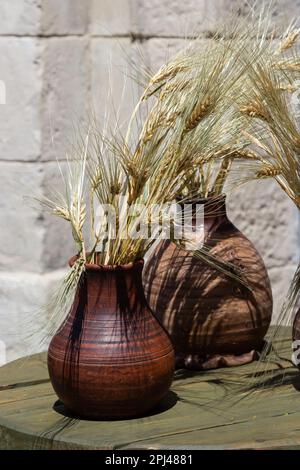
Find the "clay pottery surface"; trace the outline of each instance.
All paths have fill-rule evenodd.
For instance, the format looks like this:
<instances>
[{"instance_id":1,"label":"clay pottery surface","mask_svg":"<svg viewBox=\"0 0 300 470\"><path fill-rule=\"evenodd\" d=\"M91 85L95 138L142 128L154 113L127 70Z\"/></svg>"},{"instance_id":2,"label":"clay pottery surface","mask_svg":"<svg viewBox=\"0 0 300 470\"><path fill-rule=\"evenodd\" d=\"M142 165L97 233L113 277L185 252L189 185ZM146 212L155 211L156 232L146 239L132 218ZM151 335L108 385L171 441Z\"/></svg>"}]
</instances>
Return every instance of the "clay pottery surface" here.
<instances>
[{"instance_id":1,"label":"clay pottery surface","mask_svg":"<svg viewBox=\"0 0 300 470\"><path fill-rule=\"evenodd\" d=\"M293 340L299 340L300 338L300 310L297 311L293 324Z\"/></svg>"},{"instance_id":2,"label":"clay pottery surface","mask_svg":"<svg viewBox=\"0 0 300 470\"><path fill-rule=\"evenodd\" d=\"M299 309L296 314L295 317L293 324L292 336L293 342L295 341L299 341L300 339L300 309ZM299 346L297 345L295 345L294 352L295 360L295 364L298 368L300 371L300 361L299 363L300 356L298 352L296 351L299 351Z\"/></svg>"},{"instance_id":3,"label":"clay pottery surface","mask_svg":"<svg viewBox=\"0 0 300 470\"><path fill-rule=\"evenodd\" d=\"M79 417L95 419L112 419L125 418L143 415L153 409L167 393L171 384L174 368L174 351L169 337L153 315L146 302L142 285L143 260L123 266L108 266L86 265L86 269L78 288L73 306L65 322L53 338L48 351L48 366L51 382L56 393L67 409ZM71 266L75 261L76 257L70 261Z\"/></svg>"},{"instance_id":4,"label":"clay pottery surface","mask_svg":"<svg viewBox=\"0 0 300 470\"><path fill-rule=\"evenodd\" d=\"M263 340L270 324L273 304L269 278L263 261L253 245L229 220L226 213L225 196L215 199L199 200L193 203L204 204L204 239L210 253L225 261L230 262L240 269L251 290L204 262L194 257L192 253L170 241L161 241L146 264L143 279L146 297L152 310L171 336L177 357L177 367L185 367L193 369L206 369L224 366L233 366L251 362L263 345Z\"/></svg>"}]
</instances>

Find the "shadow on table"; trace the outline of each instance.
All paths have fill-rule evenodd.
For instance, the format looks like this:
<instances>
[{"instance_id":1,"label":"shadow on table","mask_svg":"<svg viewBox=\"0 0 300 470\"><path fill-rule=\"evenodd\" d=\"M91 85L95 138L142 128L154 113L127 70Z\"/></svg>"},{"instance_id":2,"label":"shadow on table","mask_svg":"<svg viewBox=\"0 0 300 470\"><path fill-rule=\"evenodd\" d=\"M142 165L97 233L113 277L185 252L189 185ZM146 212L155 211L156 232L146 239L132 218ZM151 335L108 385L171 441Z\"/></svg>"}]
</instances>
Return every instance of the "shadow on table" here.
<instances>
[{"instance_id":1,"label":"shadow on table","mask_svg":"<svg viewBox=\"0 0 300 470\"><path fill-rule=\"evenodd\" d=\"M265 394L281 387L289 386L293 387L296 391L300 392L300 373L298 369L288 357L282 356L270 345L269 353L271 357L267 357L265 361L260 363L257 361L241 367L213 369L206 371L200 371L188 369L178 369L175 374L174 383L178 382L177 391L179 391L181 386L180 382L188 380L190 384L197 384L201 382L205 382L215 388L211 394L211 401L209 395L205 396L199 393L193 397L181 398L181 402L187 402L195 406L203 408L216 408L221 409L225 412L229 409L247 399L247 406L251 403L249 399L253 398L254 402L259 396L256 392L262 392L262 397L267 396ZM265 352L267 349L268 343L265 343Z\"/></svg>"},{"instance_id":2,"label":"shadow on table","mask_svg":"<svg viewBox=\"0 0 300 470\"><path fill-rule=\"evenodd\" d=\"M138 418L144 418L154 416L165 412L174 407L179 399L177 394L172 391L169 391L162 401L152 410L148 413L137 417ZM65 408L64 404L58 399L53 406L53 410L63 416L69 418L80 420L92 421L91 419L86 419L74 414L69 410ZM137 419L135 418L125 418L123 419L103 419L99 420L95 419L94 421L120 421L122 420L127 421L131 419Z\"/></svg>"}]
</instances>

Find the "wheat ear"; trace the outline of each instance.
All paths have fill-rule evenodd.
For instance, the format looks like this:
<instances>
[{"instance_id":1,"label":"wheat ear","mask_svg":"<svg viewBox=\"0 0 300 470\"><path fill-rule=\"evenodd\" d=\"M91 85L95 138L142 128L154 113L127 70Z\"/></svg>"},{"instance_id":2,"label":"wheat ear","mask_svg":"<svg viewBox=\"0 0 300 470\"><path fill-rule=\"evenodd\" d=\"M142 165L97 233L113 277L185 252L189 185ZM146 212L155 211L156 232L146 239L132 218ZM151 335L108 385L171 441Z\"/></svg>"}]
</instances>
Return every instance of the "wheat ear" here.
<instances>
[{"instance_id":1,"label":"wheat ear","mask_svg":"<svg viewBox=\"0 0 300 470\"><path fill-rule=\"evenodd\" d=\"M290 32L284 39L281 43L279 48L279 52L284 52L287 50L291 49L296 43L298 39L299 35L299 30L295 30L295 31Z\"/></svg>"},{"instance_id":2,"label":"wheat ear","mask_svg":"<svg viewBox=\"0 0 300 470\"><path fill-rule=\"evenodd\" d=\"M194 129L199 123L203 118L206 114L207 115L210 110L212 106L212 102L210 98L208 97L196 105L191 115L188 119L186 123L186 131L190 131Z\"/></svg>"},{"instance_id":3,"label":"wheat ear","mask_svg":"<svg viewBox=\"0 0 300 470\"><path fill-rule=\"evenodd\" d=\"M293 93L297 91L298 89L299 88L290 84L283 84L278 87L278 88L281 92L282 91L290 93Z\"/></svg>"},{"instance_id":4,"label":"wheat ear","mask_svg":"<svg viewBox=\"0 0 300 470\"><path fill-rule=\"evenodd\" d=\"M299 62L295 62L288 60L283 60L273 64L273 68L276 70L291 71L299 72L300 70L300 64Z\"/></svg>"},{"instance_id":5,"label":"wheat ear","mask_svg":"<svg viewBox=\"0 0 300 470\"><path fill-rule=\"evenodd\" d=\"M170 66L166 66L164 67L150 80L149 87L153 85L166 80L174 77L175 76L180 72L186 70L186 66L182 64L179 64L175 66L174 65Z\"/></svg>"},{"instance_id":6,"label":"wheat ear","mask_svg":"<svg viewBox=\"0 0 300 470\"><path fill-rule=\"evenodd\" d=\"M248 105L240 108L240 112L247 115L252 118L255 118L260 119L267 122L270 120L268 114L259 103L252 103Z\"/></svg>"},{"instance_id":7,"label":"wheat ear","mask_svg":"<svg viewBox=\"0 0 300 470\"><path fill-rule=\"evenodd\" d=\"M279 167L278 166L266 165L256 172L256 177L260 179L266 178L273 177L273 178L281 174L282 174L282 169Z\"/></svg>"}]
</instances>

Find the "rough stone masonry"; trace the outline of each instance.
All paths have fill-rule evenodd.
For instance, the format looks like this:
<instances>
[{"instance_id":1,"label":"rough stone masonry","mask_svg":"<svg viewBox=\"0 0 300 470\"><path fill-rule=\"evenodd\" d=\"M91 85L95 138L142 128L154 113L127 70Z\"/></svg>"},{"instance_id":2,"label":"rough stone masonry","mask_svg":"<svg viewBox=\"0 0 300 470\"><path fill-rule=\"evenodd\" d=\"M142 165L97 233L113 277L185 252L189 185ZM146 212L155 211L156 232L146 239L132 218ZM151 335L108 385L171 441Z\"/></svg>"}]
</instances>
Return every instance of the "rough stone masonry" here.
<instances>
[{"instance_id":1,"label":"rough stone masonry","mask_svg":"<svg viewBox=\"0 0 300 470\"><path fill-rule=\"evenodd\" d=\"M68 228L63 222L50 218L24 200L25 196L61 185L56 159L64 165L65 154L74 124L94 108L101 121L106 120L114 122L116 108L121 122L125 123L139 92L138 87L130 82L129 58L143 61L154 69L184 44L184 37L199 32L207 40L235 0L106 0L0 0L0 80L5 83L6 104L0 104L0 312L0 361L8 361L36 350L39 336L46 319L37 316L39 305L46 300L51 288L63 274L69 257L73 254L73 245ZM263 182L229 195L229 214L238 227L254 242L266 262L271 277L277 313L286 292L299 257L298 222L297 213L285 195L271 182ZM286 14L300 16L300 0L280 0L275 11L276 20ZM246 2L241 2L241 15L247 11ZM29 331L37 333L28 341Z\"/></svg>"}]
</instances>

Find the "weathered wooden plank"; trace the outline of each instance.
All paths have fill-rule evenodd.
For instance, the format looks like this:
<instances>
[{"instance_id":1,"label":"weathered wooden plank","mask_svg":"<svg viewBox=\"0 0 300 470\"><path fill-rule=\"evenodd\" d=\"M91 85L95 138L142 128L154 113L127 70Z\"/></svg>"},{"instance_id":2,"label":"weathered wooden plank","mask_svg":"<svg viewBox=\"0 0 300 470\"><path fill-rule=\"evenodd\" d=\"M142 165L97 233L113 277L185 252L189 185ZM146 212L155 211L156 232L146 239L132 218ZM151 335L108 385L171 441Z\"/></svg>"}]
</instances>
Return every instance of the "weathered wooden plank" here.
<instances>
[{"instance_id":1,"label":"weathered wooden plank","mask_svg":"<svg viewBox=\"0 0 300 470\"><path fill-rule=\"evenodd\" d=\"M52 409L57 399L48 380L45 355L39 355L12 363L0 369L0 449L87 449L180 448L179 446L201 448L300 448L300 395L291 382L299 378L298 371L290 366L288 360L291 353L290 331L287 331L287 339L278 343L277 347L283 359L276 357L263 367L272 370L278 370L282 377L281 367L289 366L283 385L246 396L240 386L248 382L252 374L258 371L257 364L251 364L237 368L225 369L196 373L185 371L177 371L171 393L163 406L150 416L126 421L102 422L78 420L60 414L61 408Z\"/></svg>"},{"instance_id":2,"label":"weathered wooden plank","mask_svg":"<svg viewBox=\"0 0 300 470\"><path fill-rule=\"evenodd\" d=\"M46 353L41 353L14 361L0 368L0 390L10 388L14 388L20 386L26 386L27 384L45 382L49 381L49 377L46 364Z\"/></svg>"}]
</instances>

